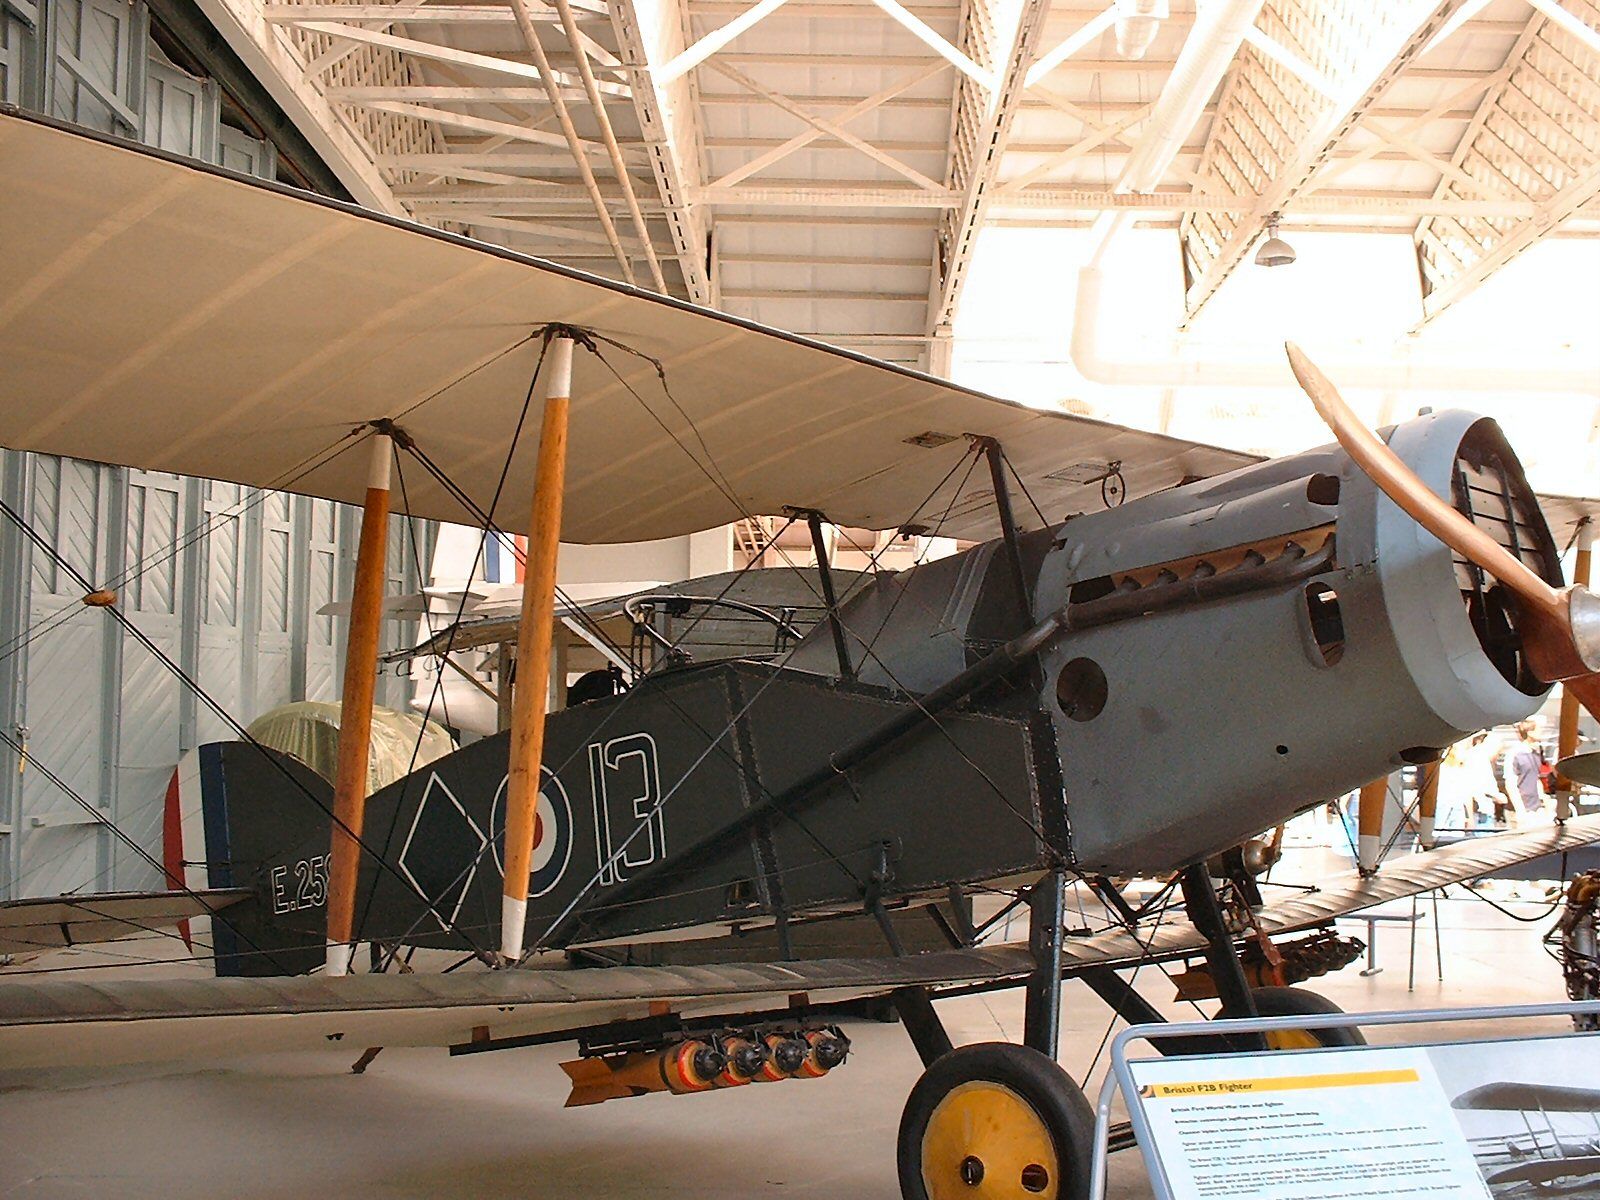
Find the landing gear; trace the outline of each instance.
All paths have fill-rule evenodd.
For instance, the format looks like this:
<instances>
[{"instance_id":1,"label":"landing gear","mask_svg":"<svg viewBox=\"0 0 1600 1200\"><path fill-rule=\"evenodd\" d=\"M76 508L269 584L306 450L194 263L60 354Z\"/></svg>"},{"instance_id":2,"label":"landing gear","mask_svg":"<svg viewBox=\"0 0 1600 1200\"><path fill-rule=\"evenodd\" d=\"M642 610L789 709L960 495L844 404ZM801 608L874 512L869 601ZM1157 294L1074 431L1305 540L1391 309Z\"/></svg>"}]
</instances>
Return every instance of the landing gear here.
<instances>
[{"instance_id":1,"label":"landing gear","mask_svg":"<svg viewBox=\"0 0 1600 1200\"><path fill-rule=\"evenodd\" d=\"M1336 1014L1344 1011L1337 1004L1316 992L1296 987L1265 987L1255 989L1251 992L1256 1015L1263 1017ZM1325 1029L1279 1030L1265 1035L1267 1049L1276 1051L1365 1045L1365 1039L1358 1029L1351 1027ZM1220 1016L1242 1015L1225 1008Z\"/></svg>"},{"instance_id":2,"label":"landing gear","mask_svg":"<svg viewBox=\"0 0 1600 1200\"><path fill-rule=\"evenodd\" d=\"M1010 1043L982 1043L957 1048L932 1063L912 1090L900 1123L897 1152L899 1178L903 1200L1080 1200L1088 1195L1095 1117L1083 1092L1054 1060L1029 1047Z\"/></svg>"}]
</instances>

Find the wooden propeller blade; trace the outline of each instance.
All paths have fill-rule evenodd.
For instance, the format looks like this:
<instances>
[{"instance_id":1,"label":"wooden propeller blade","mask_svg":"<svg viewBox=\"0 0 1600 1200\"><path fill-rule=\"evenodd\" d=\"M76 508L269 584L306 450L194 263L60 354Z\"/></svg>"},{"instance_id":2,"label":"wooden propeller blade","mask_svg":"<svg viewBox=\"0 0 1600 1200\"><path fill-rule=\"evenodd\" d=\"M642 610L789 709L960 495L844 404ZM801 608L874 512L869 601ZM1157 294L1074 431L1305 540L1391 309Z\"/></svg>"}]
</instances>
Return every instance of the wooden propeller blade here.
<instances>
[{"instance_id":1,"label":"wooden propeller blade","mask_svg":"<svg viewBox=\"0 0 1600 1200\"><path fill-rule=\"evenodd\" d=\"M1518 601L1520 633L1531 670L1548 683L1592 675L1600 666L1596 597L1581 588L1555 589L1468 518L1432 492L1402 460L1355 415L1330 381L1293 342L1284 345L1296 378L1345 451L1388 498L1442 542L1495 577ZM1588 689L1585 706L1596 713L1594 681L1579 679L1579 689Z\"/></svg>"},{"instance_id":2,"label":"wooden propeller blade","mask_svg":"<svg viewBox=\"0 0 1600 1200\"><path fill-rule=\"evenodd\" d=\"M1472 522L1429 489L1402 460L1357 417L1329 380L1293 342L1284 345L1296 378L1345 451L1396 505L1447 545L1494 576L1526 604L1566 623L1563 602L1554 588Z\"/></svg>"},{"instance_id":3,"label":"wooden propeller blade","mask_svg":"<svg viewBox=\"0 0 1600 1200\"><path fill-rule=\"evenodd\" d=\"M1591 675L1566 679L1562 685L1596 720L1600 722L1600 675Z\"/></svg>"}]
</instances>

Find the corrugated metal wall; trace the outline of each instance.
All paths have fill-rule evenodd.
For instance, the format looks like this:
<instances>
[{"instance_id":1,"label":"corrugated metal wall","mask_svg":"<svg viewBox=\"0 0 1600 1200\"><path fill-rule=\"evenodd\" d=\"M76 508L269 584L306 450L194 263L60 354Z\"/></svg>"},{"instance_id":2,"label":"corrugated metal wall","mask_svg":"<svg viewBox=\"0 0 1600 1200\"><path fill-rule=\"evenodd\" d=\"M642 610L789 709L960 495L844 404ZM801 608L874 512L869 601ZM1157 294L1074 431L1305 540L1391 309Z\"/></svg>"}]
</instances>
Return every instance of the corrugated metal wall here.
<instances>
[{"instance_id":1,"label":"corrugated metal wall","mask_svg":"<svg viewBox=\"0 0 1600 1200\"><path fill-rule=\"evenodd\" d=\"M320 610L348 596L360 513L341 505L218 482L0 451L0 494L59 555L97 585L116 587L120 610L241 723L290 700L337 698L343 620ZM160 887L157 871L109 832L108 820L159 860L163 795L173 767L185 749L232 734L226 723L104 611L82 606L82 588L10 523L0 518L0 725L27 755L0 743L0 897ZM273 147L221 123L217 87L171 66L150 41L145 6L116 0L0 0L0 99L270 179ZM416 591L423 577L415 558L431 553L432 529L409 532L396 518L390 540L390 590ZM378 703L400 706L407 702L408 681L388 673L379 678ZM386 647L415 640L414 621L386 625ZM51 771L97 810L90 814L46 776Z\"/></svg>"}]
</instances>

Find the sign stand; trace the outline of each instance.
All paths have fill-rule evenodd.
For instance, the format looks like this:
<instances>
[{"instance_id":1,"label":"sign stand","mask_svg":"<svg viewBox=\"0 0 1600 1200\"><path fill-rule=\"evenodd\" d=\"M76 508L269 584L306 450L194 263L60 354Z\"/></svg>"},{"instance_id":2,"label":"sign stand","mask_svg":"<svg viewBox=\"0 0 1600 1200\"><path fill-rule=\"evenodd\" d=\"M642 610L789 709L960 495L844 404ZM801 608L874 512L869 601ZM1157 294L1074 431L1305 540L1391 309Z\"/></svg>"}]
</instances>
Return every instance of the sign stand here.
<instances>
[{"instance_id":1,"label":"sign stand","mask_svg":"<svg viewBox=\"0 0 1600 1200\"><path fill-rule=\"evenodd\" d=\"M1182 1200L1219 1195L1292 1195L1304 1197L1387 1194L1381 1180L1416 1179L1419 1190L1441 1197L1489 1198L1504 1188L1600 1175L1600 1157L1589 1152L1600 1132L1600 1087L1589 1087L1577 1060L1591 1053L1600 1062L1600 1034L1567 1033L1426 1044L1330 1047L1261 1053L1129 1058L1131 1044L1178 1038L1461 1022L1600 1015L1600 1000L1539 1005L1335 1014L1139 1025L1117 1034L1097 1104L1091 1199L1105 1200L1112 1106L1119 1092L1125 1100L1156 1200ZM1587 1126L1566 1131L1563 1120Z\"/></svg>"}]
</instances>

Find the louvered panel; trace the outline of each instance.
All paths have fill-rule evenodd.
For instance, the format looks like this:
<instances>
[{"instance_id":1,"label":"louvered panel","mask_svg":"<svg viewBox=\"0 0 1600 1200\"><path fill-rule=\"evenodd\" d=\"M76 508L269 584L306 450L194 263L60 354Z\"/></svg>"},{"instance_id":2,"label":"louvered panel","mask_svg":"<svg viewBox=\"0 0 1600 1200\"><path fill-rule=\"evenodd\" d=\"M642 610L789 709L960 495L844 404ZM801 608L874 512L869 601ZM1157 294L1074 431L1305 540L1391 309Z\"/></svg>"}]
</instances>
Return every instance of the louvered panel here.
<instances>
[{"instance_id":1,"label":"louvered panel","mask_svg":"<svg viewBox=\"0 0 1600 1200\"><path fill-rule=\"evenodd\" d=\"M149 144L177 153L198 157L207 156L217 122L204 81L153 60L147 66L142 138Z\"/></svg>"},{"instance_id":2,"label":"louvered panel","mask_svg":"<svg viewBox=\"0 0 1600 1200\"><path fill-rule=\"evenodd\" d=\"M56 544L58 518L61 460L57 457L40 455L34 459L32 506L32 520L34 527L49 545ZM50 556L38 552L31 554L34 584L51 593L55 592L58 568Z\"/></svg>"},{"instance_id":3,"label":"louvered panel","mask_svg":"<svg viewBox=\"0 0 1600 1200\"><path fill-rule=\"evenodd\" d=\"M179 485L175 477L135 471L129 490L126 554L132 576L124 590L125 603L137 613L171 615L176 613L179 533Z\"/></svg>"},{"instance_id":4,"label":"louvered panel","mask_svg":"<svg viewBox=\"0 0 1600 1200\"><path fill-rule=\"evenodd\" d=\"M337 646L333 618L317 611L337 599L337 505L318 499L311 504L311 534L307 564L307 610L310 614L305 649L306 675L306 700L332 700L337 698L339 690L336 653Z\"/></svg>"},{"instance_id":5,"label":"louvered panel","mask_svg":"<svg viewBox=\"0 0 1600 1200\"><path fill-rule=\"evenodd\" d=\"M101 885L103 876L98 867L99 849L95 841L93 828L84 826L48 826L39 828L24 828L20 835L21 868L17 881L16 898L58 895L87 886L91 889Z\"/></svg>"},{"instance_id":6,"label":"louvered panel","mask_svg":"<svg viewBox=\"0 0 1600 1200\"><path fill-rule=\"evenodd\" d=\"M28 647L23 722L28 731L28 753L92 805L102 805L101 786L102 713L95 703L95 685L101 674L103 640L107 635L105 614L80 607L69 619L33 640ZM40 770L24 770L21 779L21 859L18 895L43 895L83 886L95 878L99 852L97 826L79 823L87 814ZM75 605L78 598L35 590L31 600L33 613L48 614ZM44 827L33 827L35 817L44 821Z\"/></svg>"},{"instance_id":7,"label":"louvered panel","mask_svg":"<svg viewBox=\"0 0 1600 1200\"><path fill-rule=\"evenodd\" d=\"M1434 193L1439 200L1486 199L1510 193L1548 207L1547 212L1526 218L1493 218L1447 228L1442 218L1428 218L1419 224L1415 236L1424 292L1424 320L1433 318L1600 193L1600 54L1556 23L1537 13L1510 52L1506 82L1488 92L1453 157L1452 164L1483 187L1476 189L1448 174ZM1592 0L1562 0L1570 13L1600 32L1600 6Z\"/></svg>"},{"instance_id":8,"label":"louvered panel","mask_svg":"<svg viewBox=\"0 0 1600 1200\"><path fill-rule=\"evenodd\" d=\"M130 640L123 647L122 716L119 762L119 771L170 768L176 760L178 748L178 703L181 685L168 669L142 645ZM139 622L140 628L163 653L176 660L179 651L177 622L163 622L160 629L156 620L148 618Z\"/></svg>"},{"instance_id":9,"label":"louvered panel","mask_svg":"<svg viewBox=\"0 0 1600 1200\"><path fill-rule=\"evenodd\" d=\"M102 564L99 530L99 517L103 482L107 468L79 460L67 459L61 461L59 524L55 540L56 549L72 567L93 582L101 572ZM58 582L58 588L77 594L78 588L75 583Z\"/></svg>"},{"instance_id":10,"label":"louvered panel","mask_svg":"<svg viewBox=\"0 0 1600 1200\"><path fill-rule=\"evenodd\" d=\"M207 624L232 628L238 625L242 587L240 559L243 503L245 490L236 484L208 481L205 485L205 518L207 557L205 619Z\"/></svg>"},{"instance_id":11,"label":"louvered panel","mask_svg":"<svg viewBox=\"0 0 1600 1200\"><path fill-rule=\"evenodd\" d=\"M35 528L68 564L91 580L99 573L96 534L102 468L94 464L39 455L34 470L33 519ZM33 556L35 585L76 598L83 592L48 554L37 553Z\"/></svg>"},{"instance_id":12,"label":"louvered panel","mask_svg":"<svg viewBox=\"0 0 1600 1200\"><path fill-rule=\"evenodd\" d=\"M123 665L116 778L119 827L149 853L160 858L160 815L166 787L180 754L179 729L181 685L164 665L132 639L124 640ZM170 658L178 659L180 636L177 619L146 615L136 618L140 627ZM155 880L139 857L120 845L117 850L117 886L127 888L155 886Z\"/></svg>"},{"instance_id":13,"label":"louvered panel","mask_svg":"<svg viewBox=\"0 0 1600 1200\"><path fill-rule=\"evenodd\" d=\"M261 632L264 636L270 634L287 634L289 630L290 567L289 552L291 534L286 521L281 524L268 521L263 531L262 552L262 587Z\"/></svg>"},{"instance_id":14,"label":"louvered panel","mask_svg":"<svg viewBox=\"0 0 1600 1200\"><path fill-rule=\"evenodd\" d=\"M256 692L249 710L245 715L259 715L273 708L293 701L291 655L286 647L278 650L263 649L257 656Z\"/></svg>"},{"instance_id":15,"label":"louvered panel","mask_svg":"<svg viewBox=\"0 0 1600 1200\"><path fill-rule=\"evenodd\" d=\"M108 133L132 133L137 123L132 110L137 102L131 94L133 6L108 0L59 0L50 7L55 34L56 67L52 74L51 112L55 115Z\"/></svg>"},{"instance_id":16,"label":"louvered panel","mask_svg":"<svg viewBox=\"0 0 1600 1200\"><path fill-rule=\"evenodd\" d=\"M269 493L260 498L260 562L256 577L260 592L255 635L256 655L252 695L248 697L248 711L243 715L250 719L271 708L293 700L293 678L292 595L297 579L303 588L305 575L296 576L289 556L293 540L290 498L280 493Z\"/></svg>"},{"instance_id":17,"label":"louvered panel","mask_svg":"<svg viewBox=\"0 0 1600 1200\"><path fill-rule=\"evenodd\" d=\"M243 690L241 667L241 649L237 635L232 630L202 630L198 676L201 687L233 718L242 722L250 717ZM197 708L197 741L202 743L233 738L236 734L231 725L219 716L206 704L202 703Z\"/></svg>"},{"instance_id":18,"label":"louvered panel","mask_svg":"<svg viewBox=\"0 0 1600 1200\"><path fill-rule=\"evenodd\" d=\"M10 13L0 9L0 103L20 104L24 68L22 46L25 34L23 24Z\"/></svg>"}]
</instances>

